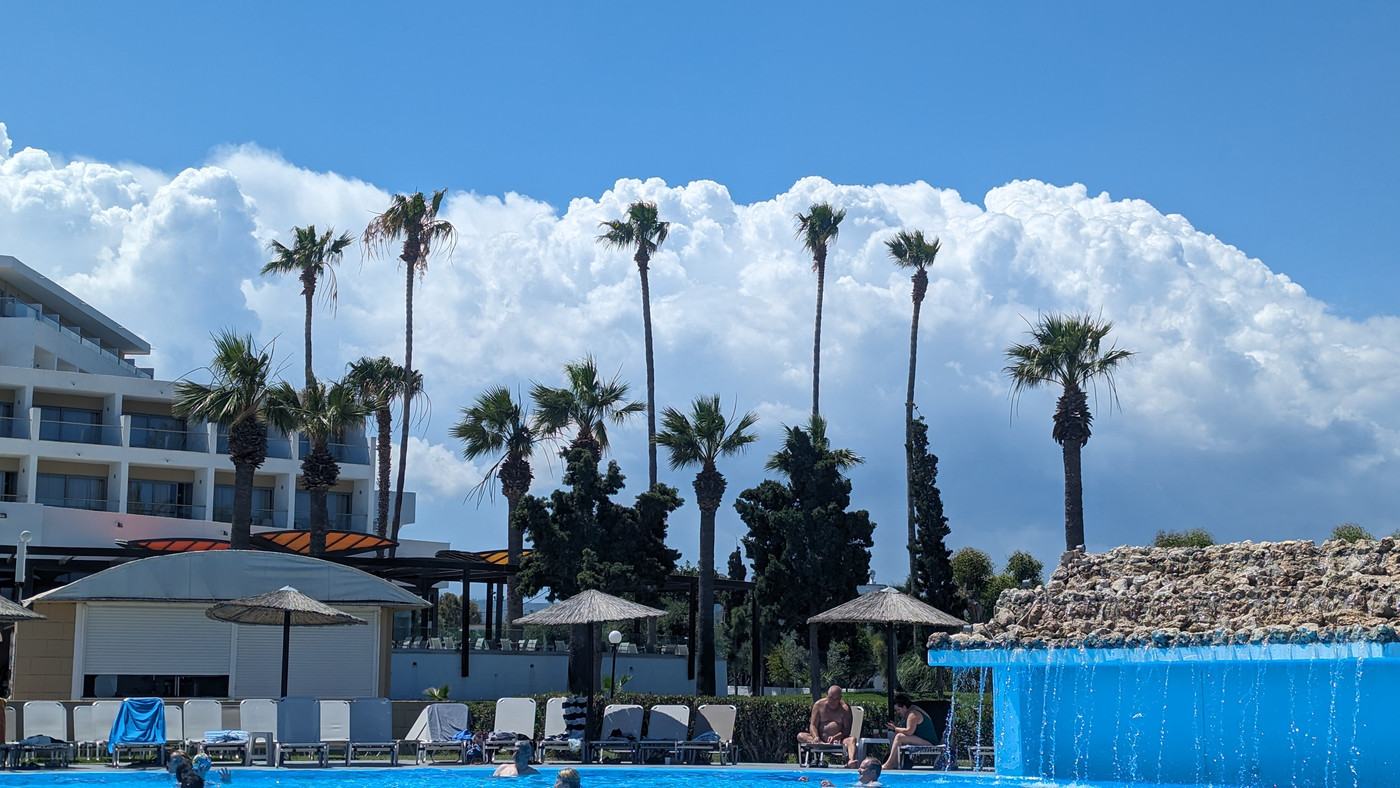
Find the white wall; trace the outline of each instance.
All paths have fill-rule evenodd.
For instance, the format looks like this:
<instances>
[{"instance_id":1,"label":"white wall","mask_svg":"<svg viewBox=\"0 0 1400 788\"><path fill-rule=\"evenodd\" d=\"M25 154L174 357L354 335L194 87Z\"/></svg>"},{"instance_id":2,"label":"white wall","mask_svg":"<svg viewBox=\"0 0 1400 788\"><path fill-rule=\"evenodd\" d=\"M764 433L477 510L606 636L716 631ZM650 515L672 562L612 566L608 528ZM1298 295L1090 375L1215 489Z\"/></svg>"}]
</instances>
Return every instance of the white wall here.
<instances>
[{"instance_id":1,"label":"white wall","mask_svg":"<svg viewBox=\"0 0 1400 788\"><path fill-rule=\"evenodd\" d=\"M425 688L449 685L451 698L466 700L491 700L504 697L567 692L568 653L550 652L523 652L471 651L469 665L470 677L460 677L460 652L444 650L394 650L391 656L391 698L397 700L422 700ZM676 695L694 694L694 681L686 678L686 658L673 655L619 654L617 660L618 678L631 672L632 676L624 688L628 691ZM717 661L717 686L722 688L728 685L727 662ZM603 657L602 676L610 676L612 667L611 654Z\"/></svg>"}]
</instances>

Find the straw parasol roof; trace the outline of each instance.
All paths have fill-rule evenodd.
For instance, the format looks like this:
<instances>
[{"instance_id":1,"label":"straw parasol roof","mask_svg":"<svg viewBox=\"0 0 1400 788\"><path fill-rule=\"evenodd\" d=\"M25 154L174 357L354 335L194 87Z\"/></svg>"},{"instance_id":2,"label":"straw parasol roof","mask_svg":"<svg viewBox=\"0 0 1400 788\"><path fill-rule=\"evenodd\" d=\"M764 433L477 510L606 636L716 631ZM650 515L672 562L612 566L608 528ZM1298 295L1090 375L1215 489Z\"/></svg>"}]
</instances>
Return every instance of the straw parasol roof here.
<instances>
[{"instance_id":1,"label":"straw parasol roof","mask_svg":"<svg viewBox=\"0 0 1400 788\"><path fill-rule=\"evenodd\" d=\"M46 616L25 608L18 604L0 596L0 621L8 622L45 620Z\"/></svg>"},{"instance_id":2,"label":"straw parasol roof","mask_svg":"<svg viewBox=\"0 0 1400 788\"><path fill-rule=\"evenodd\" d=\"M855 599L809 618L807 623L897 623L927 625L937 627L961 629L967 622L935 608L892 587L882 589L864 594Z\"/></svg>"},{"instance_id":3,"label":"straw parasol roof","mask_svg":"<svg viewBox=\"0 0 1400 788\"><path fill-rule=\"evenodd\" d=\"M206 616L211 619L239 624L281 626L326 626L368 624L364 620L328 606L288 586L275 591L253 597L217 603L206 610Z\"/></svg>"},{"instance_id":4,"label":"straw parasol roof","mask_svg":"<svg viewBox=\"0 0 1400 788\"><path fill-rule=\"evenodd\" d=\"M521 625L574 625L645 618L658 618L666 615L666 611L631 602L599 591L590 589L544 609L517 619L513 623Z\"/></svg>"}]
</instances>

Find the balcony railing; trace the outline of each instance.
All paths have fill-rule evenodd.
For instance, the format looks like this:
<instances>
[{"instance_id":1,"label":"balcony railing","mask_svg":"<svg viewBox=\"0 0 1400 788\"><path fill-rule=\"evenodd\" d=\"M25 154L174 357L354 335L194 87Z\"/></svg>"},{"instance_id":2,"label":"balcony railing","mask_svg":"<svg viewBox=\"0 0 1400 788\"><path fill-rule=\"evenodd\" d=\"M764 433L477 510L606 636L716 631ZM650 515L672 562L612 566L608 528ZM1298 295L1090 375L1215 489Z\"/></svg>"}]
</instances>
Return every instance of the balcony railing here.
<instances>
[{"instance_id":1,"label":"balcony railing","mask_svg":"<svg viewBox=\"0 0 1400 788\"><path fill-rule=\"evenodd\" d=\"M283 439L268 439L267 456L271 458L291 459L291 440L283 438ZM216 441L216 452L225 455L229 454L228 435L220 431Z\"/></svg>"},{"instance_id":2,"label":"balcony railing","mask_svg":"<svg viewBox=\"0 0 1400 788\"><path fill-rule=\"evenodd\" d=\"M368 532L368 520L366 515L330 513L328 525L330 529L349 531ZM299 511L294 520L294 528L300 530L308 530L310 526L310 513Z\"/></svg>"},{"instance_id":3,"label":"balcony railing","mask_svg":"<svg viewBox=\"0 0 1400 788\"><path fill-rule=\"evenodd\" d=\"M286 528L288 512L271 509L253 509L251 519L251 525L261 527L269 527ZM213 507L213 522L232 523L233 513L232 507L217 506Z\"/></svg>"},{"instance_id":4,"label":"balcony railing","mask_svg":"<svg viewBox=\"0 0 1400 788\"><path fill-rule=\"evenodd\" d=\"M204 507L184 504L152 503L133 501L127 501L127 514L156 516L180 519L204 519Z\"/></svg>"},{"instance_id":5,"label":"balcony railing","mask_svg":"<svg viewBox=\"0 0 1400 788\"><path fill-rule=\"evenodd\" d=\"M370 456L367 444L354 444L330 443L327 448L332 456L338 463L366 465L370 464ZM299 439L298 448L298 456L304 457L311 453L310 441L303 436Z\"/></svg>"},{"instance_id":6,"label":"balcony railing","mask_svg":"<svg viewBox=\"0 0 1400 788\"><path fill-rule=\"evenodd\" d=\"M9 503L26 503L27 501L25 494L16 492L17 493L0 493L0 502Z\"/></svg>"},{"instance_id":7,"label":"balcony railing","mask_svg":"<svg viewBox=\"0 0 1400 788\"><path fill-rule=\"evenodd\" d=\"M72 498L62 497L51 497L36 496L36 503L47 506L98 511L117 512L117 502L103 498L99 499Z\"/></svg>"},{"instance_id":8,"label":"balcony railing","mask_svg":"<svg viewBox=\"0 0 1400 788\"><path fill-rule=\"evenodd\" d=\"M8 438L29 439L30 427L28 418L14 417L0 417L0 438Z\"/></svg>"},{"instance_id":9,"label":"balcony railing","mask_svg":"<svg viewBox=\"0 0 1400 788\"><path fill-rule=\"evenodd\" d=\"M148 369L136 367L132 361L122 357L112 350L102 346L98 341L84 336L79 332L63 325L57 314L43 312L43 307L36 304L29 304L12 297L0 298L0 317L19 318L28 318L48 324L61 333L68 337L91 353L103 356L125 366L131 374L150 378L154 375Z\"/></svg>"},{"instance_id":10,"label":"balcony railing","mask_svg":"<svg viewBox=\"0 0 1400 788\"><path fill-rule=\"evenodd\" d=\"M40 421L40 440L49 441L115 446L121 446L121 430L119 426L59 421Z\"/></svg>"},{"instance_id":11,"label":"balcony railing","mask_svg":"<svg viewBox=\"0 0 1400 788\"><path fill-rule=\"evenodd\" d=\"M207 452L207 438L204 432L192 430L175 430L140 428L132 428L130 436L130 447L177 451L200 452Z\"/></svg>"}]
</instances>

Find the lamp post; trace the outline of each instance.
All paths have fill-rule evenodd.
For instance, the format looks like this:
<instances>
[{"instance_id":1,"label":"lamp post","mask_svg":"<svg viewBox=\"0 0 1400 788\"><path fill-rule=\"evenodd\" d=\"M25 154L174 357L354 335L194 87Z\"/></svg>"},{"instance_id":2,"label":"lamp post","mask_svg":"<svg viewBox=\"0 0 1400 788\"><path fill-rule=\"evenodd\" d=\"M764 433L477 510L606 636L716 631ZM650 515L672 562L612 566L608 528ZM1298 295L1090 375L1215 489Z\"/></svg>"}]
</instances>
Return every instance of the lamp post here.
<instances>
[{"instance_id":1,"label":"lamp post","mask_svg":"<svg viewBox=\"0 0 1400 788\"><path fill-rule=\"evenodd\" d=\"M16 581L16 602L22 598L27 578L27 548L33 537L29 530L23 530L19 535L19 542L17 546L15 575Z\"/></svg>"},{"instance_id":2,"label":"lamp post","mask_svg":"<svg viewBox=\"0 0 1400 788\"><path fill-rule=\"evenodd\" d=\"M612 700L616 691L616 663L618 646L622 639L622 634L617 630L611 630L608 635L608 640L611 645L612 655L612 661L611 680L609 694L609 700Z\"/></svg>"}]
</instances>

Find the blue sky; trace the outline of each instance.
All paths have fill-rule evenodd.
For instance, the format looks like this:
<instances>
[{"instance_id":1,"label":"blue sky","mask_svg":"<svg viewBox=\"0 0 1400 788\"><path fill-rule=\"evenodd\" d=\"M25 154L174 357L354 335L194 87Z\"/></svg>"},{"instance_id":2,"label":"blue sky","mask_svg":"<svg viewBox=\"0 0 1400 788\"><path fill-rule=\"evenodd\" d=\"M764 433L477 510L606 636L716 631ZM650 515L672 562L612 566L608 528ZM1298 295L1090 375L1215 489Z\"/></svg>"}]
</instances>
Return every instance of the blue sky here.
<instances>
[{"instance_id":1,"label":"blue sky","mask_svg":"<svg viewBox=\"0 0 1400 788\"><path fill-rule=\"evenodd\" d=\"M213 169L228 170L252 205L247 225L219 224L229 267L191 286L255 278L260 244L287 225L330 221L356 232L379 203L344 195L446 187L481 198L459 206L484 248L508 247L535 226L515 216L544 212L565 227L584 228L617 200L663 193L618 180L660 178L673 191L699 180L720 184L745 221L832 191L794 186L810 175L868 191L843 193L858 204L877 185L925 182L966 210L988 208L987 192L1020 180L1083 188L1083 206L1099 194L1148 204L1165 228L1172 213L1221 242L1210 259L1226 260L1229 245L1306 289L1307 319L1339 328L1347 340L1312 330L1317 351L1390 331L1400 282L1390 217L1400 200L1400 144L1397 139L1400 9L1388 4L1180 3L1152 9L1130 4L715 3L679 8L666 4L429 4L395 12L381 3L17 4L6 9L8 77L0 93L0 118L14 147L45 150L56 168L75 160L126 171L148 191L189 187L218 204L224 193ZM1316 537L1349 518L1388 532L1395 528L1392 450L1394 371L1351 370L1378 387L1361 404L1328 401L1342 389L1366 390L1321 363L1294 376L1270 374L1271 352L1246 348L1226 379L1207 375L1153 412L1145 395L1189 374L1147 364L1122 414L1102 414L1085 459L1091 542L1097 518L1133 524L1098 533L1096 548L1148 538L1157 528L1206 524L1227 538ZM998 558L1022 546L1055 559L1058 452L1046 435L1052 397L1024 401L1014 420L1005 397L951 409L956 373L991 385L999 348L1018 337L999 324L954 331L927 316L920 405L944 437L943 486L958 544L978 544ZM588 348L529 346L510 364L482 355L476 368L444 370L426 443L450 450L444 434L457 407L488 382L544 378L575 350L605 350L639 387L644 378L623 317ZM1149 352L1169 332L1133 312L1175 281L1126 269L1072 293L1018 285L1024 251L1005 258L1008 311L1122 305L1125 336ZM760 368L724 359L725 332L699 333L658 352L694 353L725 373L663 389L681 403L706 386L765 405L775 422L800 408L803 345L810 342L810 319L795 307L785 332L795 367L768 387L731 382ZM72 244L0 215L11 249L33 266L100 288L132 239ZM875 465L858 476L857 501L897 531L899 513L877 476L894 468L856 406L871 394L831 384L834 411L849 401L845 437ZM625 264L598 275L601 257L579 257L561 274L543 253L515 276L554 276L632 309ZM1182 402L1197 402L1200 440L1153 451L1131 423L1178 412ZM253 281L223 317L275 334L283 325L266 283ZM685 295L739 285L698 275L705 255L677 250L678 276L658 289L682 313ZM1219 401L1253 390L1277 394L1276 416L1236 435ZM1292 300L1236 260L1204 303L1239 304L1233 293ZM388 335L393 321L344 308L317 324L348 353L374 344L345 323L360 314ZM853 263L852 297L894 284L867 249L837 244ZM490 312L510 286L481 275L454 310ZM890 333L853 331L846 352L853 357L893 338L908 298L889 297ZM902 225L930 211L888 199L862 217ZM168 325L118 313L158 347L173 348ZM1037 239L1059 265L1074 270L1075 241ZM725 248L801 262L777 232L766 247ZM897 580L898 547L876 546L881 580ZM756 482L773 432L730 491ZM450 483L428 513L461 517ZM159 373L173 378L195 357L176 347ZM970 224L962 254L997 253ZM624 470L643 475L642 452L621 452ZM46 215L60 228L73 201L57 200ZM1023 203L1061 200L1045 191L1015 191ZM1290 495L1278 496L1278 478L1303 478ZM1278 394L1282 379L1305 381L1295 395ZM1203 319L1200 344L1225 326ZM1006 458L1026 455L1036 464L1015 470ZM1010 202L1000 212L1035 228ZM723 272L755 277L739 259Z\"/></svg>"}]
</instances>

